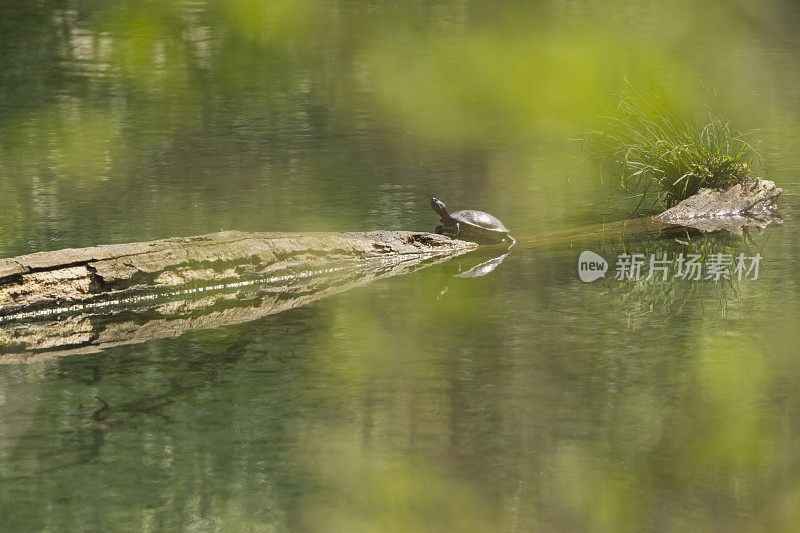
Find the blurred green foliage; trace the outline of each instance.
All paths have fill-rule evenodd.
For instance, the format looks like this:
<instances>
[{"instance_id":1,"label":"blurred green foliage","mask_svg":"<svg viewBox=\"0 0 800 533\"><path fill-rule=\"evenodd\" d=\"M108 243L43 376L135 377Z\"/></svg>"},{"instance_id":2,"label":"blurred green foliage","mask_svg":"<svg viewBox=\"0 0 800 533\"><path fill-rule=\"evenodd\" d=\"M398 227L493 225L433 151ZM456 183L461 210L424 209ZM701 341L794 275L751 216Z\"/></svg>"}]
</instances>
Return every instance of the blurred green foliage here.
<instances>
[{"instance_id":1,"label":"blurred green foliage","mask_svg":"<svg viewBox=\"0 0 800 533\"><path fill-rule=\"evenodd\" d=\"M792 530L800 512L797 450L800 383L796 223L791 220L766 232L764 280L736 289L737 313L713 312L731 293L676 284L629 287L612 294L603 284L576 285L573 253L565 244L518 247L492 275L476 280L452 280L445 266L359 290L261 322L36 365L0 368L0 512L16 529L100 528L262 530L591 530ZM523 1L171 0L44 0L3 3L0 27L0 255L234 229L281 231L433 228L437 222L426 201L434 193L454 208L477 208L495 213L517 235L544 233L627 216L633 206L608 196L577 141L616 101L626 78L689 117L708 112L730 117L743 131L759 127L769 174L789 195L797 192L800 143L800 12L792 1ZM97 397L109 403L105 430L96 427Z\"/></svg>"},{"instance_id":2,"label":"blurred green foliage","mask_svg":"<svg viewBox=\"0 0 800 533\"><path fill-rule=\"evenodd\" d=\"M603 196L594 166L581 163L580 147L573 141L613 104L626 76L639 87L665 97L686 116L722 109L743 129L762 128L770 170L790 181L800 105L791 81L800 75L793 66L795 10L779 1L766 7L746 1L694 3L678 0L621 6L614 2L523 2L449 1L408 4L311 0L182 2L177 0L96 2L51 0L36 6L14 1L5 8L0 43L0 185L10 193L2 208L2 248L5 254L90 243L130 240L223 229L341 229L371 227L415 227L430 223L422 199L435 192L454 202L506 214L502 219L524 233L565 227L604 216L608 209L578 212L576 208ZM96 213L99 224L83 220L86 212ZM139 224L118 224L135 217Z\"/></svg>"}]
</instances>

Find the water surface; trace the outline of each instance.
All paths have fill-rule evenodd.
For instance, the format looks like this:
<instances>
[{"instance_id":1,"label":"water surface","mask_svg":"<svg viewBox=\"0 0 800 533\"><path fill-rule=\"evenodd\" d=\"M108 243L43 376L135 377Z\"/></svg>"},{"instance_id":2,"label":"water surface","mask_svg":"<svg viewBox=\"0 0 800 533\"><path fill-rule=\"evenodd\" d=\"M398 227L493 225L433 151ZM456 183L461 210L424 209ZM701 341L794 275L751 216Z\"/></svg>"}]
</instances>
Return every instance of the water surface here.
<instances>
[{"instance_id":1,"label":"water surface","mask_svg":"<svg viewBox=\"0 0 800 533\"><path fill-rule=\"evenodd\" d=\"M496 214L521 240L501 265L484 278L453 277L473 264L464 258L381 281L257 320L32 364L0 366L0 513L8 530L143 529L366 531L697 530L790 529L800 514L800 359L797 195L800 111L799 10L790 2L621 2L392 2L280 1L265 3L214 1L119 2L11 2L0 19L0 255L238 229L257 231L431 230L438 222L427 201L434 194L454 209L473 207ZM609 192L608 181L575 140L612 106L626 79L663 96L689 116L721 113L742 130L756 129L765 164L757 170L784 187L784 223L744 236L640 237L581 230L630 217L637 202ZM758 279L641 281L606 278L587 285L578 279L577 260L585 248L612 260L620 253L762 255Z\"/></svg>"}]
</instances>

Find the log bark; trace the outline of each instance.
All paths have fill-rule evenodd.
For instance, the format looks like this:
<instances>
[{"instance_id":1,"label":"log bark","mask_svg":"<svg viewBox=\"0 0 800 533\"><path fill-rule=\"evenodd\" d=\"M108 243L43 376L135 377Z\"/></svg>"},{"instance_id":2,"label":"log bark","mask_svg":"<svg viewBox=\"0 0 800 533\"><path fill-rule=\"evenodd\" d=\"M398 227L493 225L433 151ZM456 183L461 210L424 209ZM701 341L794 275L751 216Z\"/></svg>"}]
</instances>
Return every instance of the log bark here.
<instances>
[{"instance_id":1,"label":"log bark","mask_svg":"<svg viewBox=\"0 0 800 533\"><path fill-rule=\"evenodd\" d=\"M378 231L361 233L260 233L228 232L147 242L43 252L0 260L0 364L102 349L109 346L179 335L184 332L246 321L292 308L379 279L406 273L473 250L477 245L435 234L399 231Z\"/></svg>"},{"instance_id":2,"label":"log bark","mask_svg":"<svg viewBox=\"0 0 800 533\"><path fill-rule=\"evenodd\" d=\"M782 191L770 180L756 179L751 182L735 185L727 189L702 189L697 193L657 216L653 217L656 221L693 228L706 232L725 230L735 234L742 234L744 227L754 226L762 228L769 224L782 222L777 210L777 200Z\"/></svg>"}]
</instances>

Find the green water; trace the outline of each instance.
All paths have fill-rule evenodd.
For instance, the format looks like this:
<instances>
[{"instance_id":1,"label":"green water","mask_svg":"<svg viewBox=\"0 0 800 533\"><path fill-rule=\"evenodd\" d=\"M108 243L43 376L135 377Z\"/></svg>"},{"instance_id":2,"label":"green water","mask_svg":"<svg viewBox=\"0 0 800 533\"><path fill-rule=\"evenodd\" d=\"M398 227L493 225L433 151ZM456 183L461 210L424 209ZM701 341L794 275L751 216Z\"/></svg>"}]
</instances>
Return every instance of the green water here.
<instances>
[{"instance_id":1,"label":"green water","mask_svg":"<svg viewBox=\"0 0 800 533\"><path fill-rule=\"evenodd\" d=\"M452 277L473 264L463 259L370 284L265 318L36 363L0 365L0 522L4 530L397 531L678 531L791 530L800 520L800 327L800 228L796 197L800 192L800 10L790 1L392 2L296 1L49 1L0 4L0 255L238 229L256 231L431 230L438 222L427 201L434 194L454 209L472 207L496 214L521 241L494 271L480 278ZM576 140L613 106L627 79L694 117L712 111L755 133L765 164L758 170L784 188L783 223L739 239L725 236L656 239L579 230L628 217L636 202L608 192L607 181ZM584 249L611 259L622 252L762 255L759 278L730 281L616 281L613 264L604 281L580 282L576 262ZM541 237L560 231L591 235L583 238Z\"/></svg>"}]
</instances>

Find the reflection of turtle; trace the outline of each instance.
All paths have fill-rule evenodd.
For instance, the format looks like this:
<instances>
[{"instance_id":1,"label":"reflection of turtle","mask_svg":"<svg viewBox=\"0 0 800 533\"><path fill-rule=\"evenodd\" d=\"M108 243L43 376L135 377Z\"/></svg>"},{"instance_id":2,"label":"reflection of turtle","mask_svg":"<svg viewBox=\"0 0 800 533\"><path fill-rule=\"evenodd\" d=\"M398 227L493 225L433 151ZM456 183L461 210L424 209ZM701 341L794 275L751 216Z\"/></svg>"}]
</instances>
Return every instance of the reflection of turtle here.
<instances>
[{"instance_id":1,"label":"reflection of turtle","mask_svg":"<svg viewBox=\"0 0 800 533\"><path fill-rule=\"evenodd\" d=\"M444 203L435 198L431 198L431 206L441 218L442 225L436 227L436 233L458 238L464 240L482 243L498 243L506 241L512 244L516 242L509 234L509 230L495 217L485 212L473 210L464 210L456 212L451 215L448 211Z\"/></svg>"},{"instance_id":2,"label":"reflection of turtle","mask_svg":"<svg viewBox=\"0 0 800 533\"><path fill-rule=\"evenodd\" d=\"M449 288L450 283L453 278L476 278L485 276L493 272L505 259L509 254L508 250L504 253L486 260L487 255L483 254L473 255L479 252L474 252L465 257L448 262L443 271L445 278L441 289L436 299L442 298ZM484 250L493 250L491 247ZM470 264L472 266L465 270Z\"/></svg>"},{"instance_id":3,"label":"reflection of turtle","mask_svg":"<svg viewBox=\"0 0 800 533\"><path fill-rule=\"evenodd\" d=\"M510 253L506 253L504 254L493 258L483 262L463 272L454 275L454 277L467 278L472 278L485 276L495 270Z\"/></svg>"}]
</instances>

